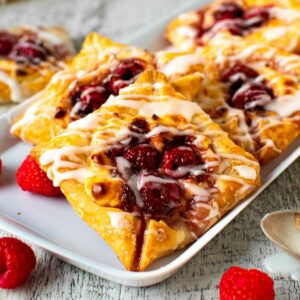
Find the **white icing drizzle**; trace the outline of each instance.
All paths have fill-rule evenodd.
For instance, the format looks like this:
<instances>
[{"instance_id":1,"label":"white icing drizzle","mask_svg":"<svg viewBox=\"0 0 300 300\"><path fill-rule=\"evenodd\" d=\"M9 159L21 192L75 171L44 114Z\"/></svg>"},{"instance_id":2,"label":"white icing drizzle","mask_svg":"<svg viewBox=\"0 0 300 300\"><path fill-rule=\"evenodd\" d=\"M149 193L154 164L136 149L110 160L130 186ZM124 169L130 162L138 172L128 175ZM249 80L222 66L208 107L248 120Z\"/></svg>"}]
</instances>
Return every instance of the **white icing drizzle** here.
<instances>
[{"instance_id":1,"label":"white icing drizzle","mask_svg":"<svg viewBox=\"0 0 300 300\"><path fill-rule=\"evenodd\" d=\"M239 175L244 178L247 179L252 180L256 180L257 176L257 174L256 170L252 167L244 165L240 165L238 166L234 166L233 168L238 171Z\"/></svg>"},{"instance_id":2,"label":"white icing drizzle","mask_svg":"<svg viewBox=\"0 0 300 300\"><path fill-rule=\"evenodd\" d=\"M211 199L211 195L214 190L215 189L205 189L201 187L196 184L191 183L187 182L183 182L184 187L189 191L195 196L193 200L203 202L207 202Z\"/></svg>"},{"instance_id":3,"label":"white icing drizzle","mask_svg":"<svg viewBox=\"0 0 300 300\"><path fill-rule=\"evenodd\" d=\"M19 102L23 99L21 87L18 82L3 71L0 70L0 81L9 87L11 93L10 95L10 99L5 99L7 100L11 100L14 102Z\"/></svg>"},{"instance_id":4,"label":"white icing drizzle","mask_svg":"<svg viewBox=\"0 0 300 300\"><path fill-rule=\"evenodd\" d=\"M129 171L131 167L131 165L129 161L122 157L116 157L116 161L117 167L122 176L125 180L127 180L129 176Z\"/></svg>"},{"instance_id":5,"label":"white icing drizzle","mask_svg":"<svg viewBox=\"0 0 300 300\"><path fill-rule=\"evenodd\" d=\"M282 20L285 22L292 22L300 18L300 11L295 9L280 7L277 6L270 8L269 12L271 16L277 19Z\"/></svg>"},{"instance_id":6,"label":"white icing drizzle","mask_svg":"<svg viewBox=\"0 0 300 300\"><path fill-rule=\"evenodd\" d=\"M77 146L67 146L62 148L56 149L51 149L46 151L41 155L40 160L40 165L46 165L53 164L48 168L47 175L53 182L54 186L59 186L62 181L66 180L75 179L80 182L84 182L86 178L93 176L93 172L89 170L86 164L85 158L93 151L94 147L92 146L87 146L83 147ZM84 157L81 157L82 154L85 154Z\"/></svg>"},{"instance_id":7,"label":"white icing drizzle","mask_svg":"<svg viewBox=\"0 0 300 300\"><path fill-rule=\"evenodd\" d=\"M189 54L185 55L181 55L176 57L169 62L165 65L160 68L160 71L164 73L166 76L170 76L174 74L183 74L187 73L192 66L203 63L203 58L200 56L196 54Z\"/></svg>"},{"instance_id":8,"label":"white icing drizzle","mask_svg":"<svg viewBox=\"0 0 300 300\"><path fill-rule=\"evenodd\" d=\"M266 109L278 113L280 116L285 117L289 116L295 112L300 110L300 91L297 91L295 94L291 95L286 95L279 97L275 99L270 103L266 106Z\"/></svg>"},{"instance_id":9,"label":"white icing drizzle","mask_svg":"<svg viewBox=\"0 0 300 300\"><path fill-rule=\"evenodd\" d=\"M152 103L144 100L128 100L125 98L134 99L131 95L121 95L116 97L111 96L102 107L121 106L131 108L139 111L139 115L149 118L153 115L154 111L157 116L162 117L166 115L180 115L184 117L190 123L194 115L198 113L202 113L201 109L196 103L176 98L160 96L152 96ZM153 101L158 99L167 100L165 101ZM139 95L137 96L145 98L144 96Z\"/></svg>"}]
</instances>

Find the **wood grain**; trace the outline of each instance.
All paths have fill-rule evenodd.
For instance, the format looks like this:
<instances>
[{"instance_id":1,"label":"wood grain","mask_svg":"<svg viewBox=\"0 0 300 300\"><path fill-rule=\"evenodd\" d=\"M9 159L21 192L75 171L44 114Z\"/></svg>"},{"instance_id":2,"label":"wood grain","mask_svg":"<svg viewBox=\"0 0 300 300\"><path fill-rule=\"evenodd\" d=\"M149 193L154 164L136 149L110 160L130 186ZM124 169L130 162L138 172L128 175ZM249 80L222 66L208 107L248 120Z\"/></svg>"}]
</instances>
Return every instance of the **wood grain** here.
<instances>
[{"instance_id":1,"label":"wood grain","mask_svg":"<svg viewBox=\"0 0 300 300\"><path fill-rule=\"evenodd\" d=\"M266 239L261 230L259 224L260 219L268 212L280 209L294 209L299 208L300 182L300 160L298 160L262 193L259 197L224 230L184 267L169 279L162 283L148 288L132 288L119 285L93 275L63 262L37 247L33 247L38 258L38 264L29 281L21 287L12 291L0 290L0 299L107 299L111 300L124 299L199 299L218 299L218 284L221 275L229 266L236 265L248 268L263 268L262 263L263 258L279 250ZM110 37L123 39L132 32L164 16L182 4L182 0L103 0L99 1L91 0L32 0L30 1L12 1L8 4L0 7L0 27L21 24L61 25L70 31L73 38L78 40L91 31L97 31ZM274 277L277 299L289 300L300 299L300 283L292 281L287 277ZM6 232L1 232L1 236L6 236Z\"/></svg>"}]
</instances>

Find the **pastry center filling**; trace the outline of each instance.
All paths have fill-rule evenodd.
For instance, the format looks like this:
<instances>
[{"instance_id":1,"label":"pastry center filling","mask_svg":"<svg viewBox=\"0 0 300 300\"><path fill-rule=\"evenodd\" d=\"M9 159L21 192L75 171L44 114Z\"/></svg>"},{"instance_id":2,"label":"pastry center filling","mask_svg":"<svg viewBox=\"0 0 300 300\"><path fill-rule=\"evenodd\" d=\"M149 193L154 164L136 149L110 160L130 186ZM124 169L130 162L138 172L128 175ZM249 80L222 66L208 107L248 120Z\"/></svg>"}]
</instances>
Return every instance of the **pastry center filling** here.
<instances>
[{"instance_id":1,"label":"pastry center filling","mask_svg":"<svg viewBox=\"0 0 300 300\"><path fill-rule=\"evenodd\" d=\"M195 26L198 33L198 39L201 44L201 37L206 34L210 36L215 34L221 30L227 29L233 34L243 36L247 35L249 31L266 23L271 17L270 10L270 6L260 7L256 7L250 8L246 10L237 3L233 2L225 2L218 7L213 13L213 24L206 28L204 28L203 21L203 17L204 16L200 17L201 22Z\"/></svg>"},{"instance_id":2,"label":"pastry center filling","mask_svg":"<svg viewBox=\"0 0 300 300\"><path fill-rule=\"evenodd\" d=\"M245 65L240 63L236 63L222 74L221 80L228 86L228 90L230 96L228 100L229 105L235 108L246 110L261 110L274 99L274 95L272 89L266 85L266 81L261 81L258 73L253 69Z\"/></svg>"},{"instance_id":3,"label":"pastry center filling","mask_svg":"<svg viewBox=\"0 0 300 300\"><path fill-rule=\"evenodd\" d=\"M110 95L118 95L120 89L129 85L135 81L137 75L144 71L146 67L146 62L140 59L134 58L129 58L121 61L114 67L107 74L100 82L93 83L75 88L69 97L71 106L70 111L70 116L72 120L79 119L89 114L97 109L106 102ZM65 114L61 114L61 107L59 111L56 115L56 118L62 118Z\"/></svg>"},{"instance_id":4,"label":"pastry center filling","mask_svg":"<svg viewBox=\"0 0 300 300\"><path fill-rule=\"evenodd\" d=\"M20 64L38 64L45 60L49 57L55 55L52 50L48 49L41 40L38 40L37 35L33 33L28 31L21 34L15 34L4 31L0 31L0 57L6 57L15 61Z\"/></svg>"},{"instance_id":5,"label":"pastry center filling","mask_svg":"<svg viewBox=\"0 0 300 300\"><path fill-rule=\"evenodd\" d=\"M195 134L188 135L186 132L160 125L150 132L148 123L143 118L136 118L130 123L128 137L111 146L107 146L103 152L93 156L94 163L101 164L108 159L113 167L111 172L113 177L120 178L124 181L124 187L120 208L126 211L140 213L145 219L149 218L171 220L181 218L186 220L185 212L195 209L194 205L200 201L209 202L212 198L208 191L215 188L212 173L219 162L213 155L213 160L209 161L212 156L205 156L205 149L200 147Z\"/></svg>"}]
</instances>

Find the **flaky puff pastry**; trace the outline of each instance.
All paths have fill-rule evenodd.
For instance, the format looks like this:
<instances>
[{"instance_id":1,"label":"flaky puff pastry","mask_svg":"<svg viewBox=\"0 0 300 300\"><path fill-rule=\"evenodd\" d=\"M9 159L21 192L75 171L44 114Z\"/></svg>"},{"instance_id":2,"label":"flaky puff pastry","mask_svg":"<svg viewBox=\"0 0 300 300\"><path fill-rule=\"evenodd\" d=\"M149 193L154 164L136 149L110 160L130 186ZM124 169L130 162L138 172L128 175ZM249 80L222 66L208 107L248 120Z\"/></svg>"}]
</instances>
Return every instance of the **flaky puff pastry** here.
<instances>
[{"instance_id":1,"label":"flaky puff pastry","mask_svg":"<svg viewBox=\"0 0 300 300\"><path fill-rule=\"evenodd\" d=\"M261 164L265 164L278 156L300 134L300 84L299 80L300 68L300 57L267 45L252 43L239 37L232 37L227 33L220 33L206 46L194 53L184 52L171 53L162 51L157 54L157 67L168 76L174 87L188 98L196 100L201 106L223 130L227 132L232 140L255 156ZM255 73L248 78L244 78L248 72ZM246 71L249 67L252 71Z\"/></svg>"},{"instance_id":2,"label":"flaky puff pastry","mask_svg":"<svg viewBox=\"0 0 300 300\"><path fill-rule=\"evenodd\" d=\"M55 73L62 69L67 61L74 55L75 51L71 40L67 32L63 29L59 27L43 27L23 26L0 31L0 103L13 102L20 102L40 91L45 87Z\"/></svg>"},{"instance_id":3,"label":"flaky puff pastry","mask_svg":"<svg viewBox=\"0 0 300 300\"><path fill-rule=\"evenodd\" d=\"M201 9L182 14L175 18L168 26L166 32L166 36L169 41L178 48L185 50L193 50L200 46L206 45L214 35L221 31L225 31L233 35L243 36L246 39L259 43L263 42L290 52L298 53L300 49L300 3L296 0L281 0L277 1L271 0L218 0Z\"/></svg>"},{"instance_id":4,"label":"flaky puff pastry","mask_svg":"<svg viewBox=\"0 0 300 300\"><path fill-rule=\"evenodd\" d=\"M152 67L153 56L148 52L141 49L113 42L106 38L96 33L90 33L86 39L79 54L74 57L74 58L65 69L54 76L48 85L41 93L36 96L32 106L27 109L24 114L19 117L12 127L11 132L25 141L34 144L47 141L57 134L61 130L67 127L69 123L86 115L98 108L106 101L110 94L117 94L119 88L127 85L134 81L142 70Z\"/></svg>"},{"instance_id":5,"label":"flaky puff pastry","mask_svg":"<svg viewBox=\"0 0 300 300\"><path fill-rule=\"evenodd\" d=\"M259 165L252 155L246 152L231 141L226 133L222 131L196 103L188 101L169 84L163 74L150 70L144 72L135 83L121 90L119 96L111 96L102 107L84 118L69 124L68 128L47 143L36 146L31 154L55 185L60 186L64 194L78 214L108 243L128 270L143 271L155 260L187 245L199 237L236 204L248 195L260 184Z\"/></svg>"}]
</instances>

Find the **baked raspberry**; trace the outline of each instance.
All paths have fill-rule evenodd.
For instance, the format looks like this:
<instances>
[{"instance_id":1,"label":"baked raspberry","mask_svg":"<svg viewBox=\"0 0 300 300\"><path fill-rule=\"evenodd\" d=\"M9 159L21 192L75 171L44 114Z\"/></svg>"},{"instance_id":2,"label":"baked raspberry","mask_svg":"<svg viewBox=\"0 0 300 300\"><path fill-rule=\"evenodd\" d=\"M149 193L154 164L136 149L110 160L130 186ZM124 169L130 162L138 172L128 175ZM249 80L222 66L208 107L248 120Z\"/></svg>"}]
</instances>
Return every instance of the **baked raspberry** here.
<instances>
[{"instance_id":1,"label":"baked raspberry","mask_svg":"<svg viewBox=\"0 0 300 300\"><path fill-rule=\"evenodd\" d=\"M231 67L224 72L221 77L222 81L229 84L229 88L231 93L233 93L237 91L244 83L259 76L259 74L253 69L245 65L240 63L237 63Z\"/></svg>"},{"instance_id":2,"label":"baked raspberry","mask_svg":"<svg viewBox=\"0 0 300 300\"><path fill-rule=\"evenodd\" d=\"M129 129L133 132L139 133L142 134L149 132L149 128L148 124L146 120L139 118L135 118L129 125Z\"/></svg>"},{"instance_id":3,"label":"baked raspberry","mask_svg":"<svg viewBox=\"0 0 300 300\"><path fill-rule=\"evenodd\" d=\"M260 26L269 20L270 16L269 9L268 7L253 7L245 12L244 17L245 21L246 19L245 25L247 28L256 27Z\"/></svg>"},{"instance_id":4,"label":"baked raspberry","mask_svg":"<svg viewBox=\"0 0 300 300\"><path fill-rule=\"evenodd\" d=\"M10 58L11 58L18 61L22 61L27 60L31 62L38 63L38 62L46 60L47 56L50 54L48 49L47 49L40 43L38 43L32 40L29 40L25 41L21 41L16 44L13 48L12 52L10 54Z\"/></svg>"},{"instance_id":5,"label":"baked raspberry","mask_svg":"<svg viewBox=\"0 0 300 300\"><path fill-rule=\"evenodd\" d=\"M179 178L187 174L185 173L187 172L178 172L178 168L180 167L189 166L193 166L199 164L200 162L196 154L192 148L188 147L184 147L182 146L165 151L165 152L162 159L162 172L166 175L175 178Z\"/></svg>"},{"instance_id":6,"label":"baked raspberry","mask_svg":"<svg viewBox=\"0 0 300 300\"><path fill-rule=\"evenodd\" d=\"M3 31L0 31L0 54L1 56L5 56L9 54L11 51L16 41L16 38L12 35L7 32Z\"/></svg>"},{"instance_id":7,"label":"baked raspberry","mask_svg":"<svg viewBox=\"0 0 300 300\"><path fill-rule=\"evenodd\" d=\"M264 85L252 82L244 85L234 94L231 100L231 105L236 108L249 110L250 109L261 108L272 101L272 96L270 93L269 89L267 89Z\"/></svg>"},{"instance_id":8,"label":"baked raspberry","mask_svg":"<svg viewBox=\"0 0 300 300\"><path fill-rule=\"evenodd\" d=\"M71 102L73 103L73 107L71 111L71 117L75 119L78 117L83 117L89 114L94 111L100 107L105 103L109 96L108 91L103 86L97 85L87 85L83 86L71 96Z\"/></svg>"},{"instance_id":9,"label":"baked raspberry","mask_svg":"<svg viewBox=\"0 0 300 300\"><path fill-rule=\"evenodd\" d=\"M111 73L104 81L109 91L114 95L118 95L120 89L125 87L134 82L136 76L144 70L146 66L145 62L139 59L129 58L130 59L125 59L119 62L119 64L113 69Z\"/></svg>"},{"instance_id":10,"label":"baked raspberry","mask_svg":"<svg viewBox=\"0 0 300 300\"><path fill-rule=\"evenodd\" d=\"M172 180L154 176L155 175L146 175L142 174L139 180L140 184L140 191L144 204L143 209L144 213L149 214L153 216L162 216L170 215L174 209L180 208L180 202L182 190L179 184Z\"/></svg>"},{"instance_id":11,"label":"baked raspberry","mask_svg":"<svg viewBox=\"0 0 300 300\"><path fill-rule=\"evenodd\" d=\"M228 269L223 275L220 282L219 287L220 300L244 299L255 300L275 300L274 284L273 280L265 273L260 271L256 269L246 270L235 266Z\"/></svg>"},{"instance_id":12,"label":"baked raspberry","mask_svg":"<svg viewBox=\"0 0 300 300\"><path fill-rule=\"evenodd\" d=\"M34 268L36 264L36 260L35 255L31 248L20 240L13 238L5 237L7 238L0 238L0 287L8 289L16 288L27 280L30 274Z\"/></svg>"},{"instance_id":13,"label":"baked raspberry","mask_svg":"<svg viewBox=\"0 0 300 300\"><path fill-rule=\"evenodd\" d=\"M27 157L17 171L16 175L16 179L17 183L21 188L24 191L41 194L46 196L53 197L60 196L62 195L61 191L59 187L54 187L52 181L48 178L46 173L42 170L34 159L29 155Z\"/></svg>"},{"instance_id":14,"label":"baked raspberry","mask_svg":"<svg viewBox=\"0 0 300 300\"><path fill-rule=\"evenodd\" d=\"M139 170L157 170L159 162L159 155L158 151L151 147L150 145L146 144L140 144L130 148L126 150L124 154L124 158L128 160L133 166Z\"/></svg>"},{"instance_id":15,"label":"baked raspberry","mask_svg":"<svg viewBox=\"0 0 300 300\"><path fill-rule=\"evenodd\" d=\"M226 2L221 5L214 11L213 15L216 21L224 20L225 19L229 19L242 18L243 16L243 8L239 5L237 3L231 2Z\"/></svg>"}]
</instances>

